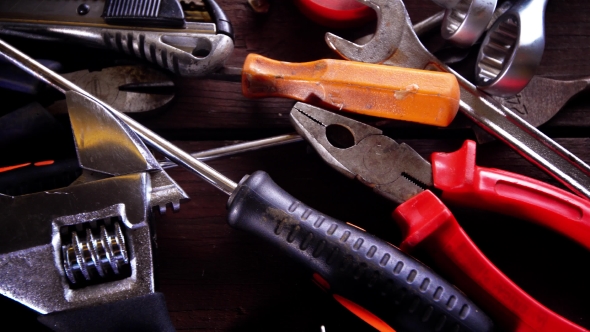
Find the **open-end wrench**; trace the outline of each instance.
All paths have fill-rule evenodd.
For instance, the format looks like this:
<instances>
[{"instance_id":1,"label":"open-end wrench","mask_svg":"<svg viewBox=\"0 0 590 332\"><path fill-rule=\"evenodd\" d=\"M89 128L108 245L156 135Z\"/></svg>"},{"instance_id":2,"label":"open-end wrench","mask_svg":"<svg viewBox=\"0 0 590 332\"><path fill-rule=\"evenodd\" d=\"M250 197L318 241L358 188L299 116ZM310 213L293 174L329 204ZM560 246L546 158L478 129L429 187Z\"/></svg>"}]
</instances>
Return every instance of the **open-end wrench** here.
<instances>
[{"instance_id":1,"label":"open-end wrench","mask_svg":"<svg viewBox=\"0 0 590 332\"><path fill-rule=\"evenodd\" d=\"M358 45L330 33L326 35L327 44L342 56L351 60L414 68L441 70L455 74L459 82L461 93L460 110L467 116L490 133L507 144L528 160L580 195L590 199L590 167L575 155L562 147L514 113L486 94L480 91L471 83L455 72L426 50L416 35L402 0L358 0L377 11L378 20L377 29L373 39L363 45Z\"/></svg>"}]
</instances>

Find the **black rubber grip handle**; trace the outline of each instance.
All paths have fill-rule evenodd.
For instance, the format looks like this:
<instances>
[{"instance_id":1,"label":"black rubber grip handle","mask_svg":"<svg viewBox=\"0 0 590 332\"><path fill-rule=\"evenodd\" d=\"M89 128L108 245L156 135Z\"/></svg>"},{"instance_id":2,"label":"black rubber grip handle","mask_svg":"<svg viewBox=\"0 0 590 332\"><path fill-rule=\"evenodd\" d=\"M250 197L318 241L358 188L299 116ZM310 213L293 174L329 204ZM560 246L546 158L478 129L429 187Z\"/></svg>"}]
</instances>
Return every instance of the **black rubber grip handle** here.
<instances>
[{"instance_id":1,"label":"black rubber grip handle","mask_svg":"<svg viewBox=\"0 0 590 332\"><path fill-rule=\"evenodd\" d=\"M285 251L292 257L327 281L331 293L356 303L398 331L491 331L493 327L491 320L472 302L466 296L427 267L390 244L355 227L321 214L298 201L275 184L266 173L259 171L242 180L230 199L228 221L231 226L256 234Z\"/></svg>"},{"instance_id":2,"label":"black rubber grip handle","mask_svg":"<svg viewBox=\"0 0 590 332\"><path fill-rule=\"evenodd\" d=\"M234 41L234 33L232 24L227 16L221 8L216 2L215 0L205 0L205 3L216 25L216 33L223 34L229 36Z\"/></svg>"},{"instance_id":3,"label":"black rubber grip handle","mask_svg":"<svg viewBox=\"0 0 590 332\"><path fill-rule=\"evenodd\" d=\"M146 295L100 305L52 313L37 317L41 323L55 331L62 332L102 332L106 331L117 332L174 332L175 329L170 319L163 294L159 293L154 293Z\"/></svg>"}]
</instances>

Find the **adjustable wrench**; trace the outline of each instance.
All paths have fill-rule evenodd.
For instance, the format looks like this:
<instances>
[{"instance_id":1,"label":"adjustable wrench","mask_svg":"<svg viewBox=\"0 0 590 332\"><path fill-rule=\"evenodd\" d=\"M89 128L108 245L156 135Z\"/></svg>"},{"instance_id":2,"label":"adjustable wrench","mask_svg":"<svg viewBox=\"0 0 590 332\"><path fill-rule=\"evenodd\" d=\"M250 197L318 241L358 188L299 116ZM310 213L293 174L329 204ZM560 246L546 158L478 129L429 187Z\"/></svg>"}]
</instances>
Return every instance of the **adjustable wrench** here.
<instances>
[{"instance_id":1,"label":"adjustable wrench","mask_svg":"<svg viewBox=\"0 0 590 332\"><path fill-rule=\"evenodd\" d=\"M69 92L66 96L80 166L83 174L67 187L18 196L0 195L0 212L3 216L0 222L4 230L0 235L0 273L3 277L0 286L0 293L29 307L42 314L38 320L57 331L114 331L131 330L154 331L174 331L173 326L167 313L163 296L155 290L150 221L152 207L158 207L164 213L168 204L178 210L180 200L189 197L162 169L151 153L137 136L116 118L79 95Z\"/></svg>"},{"instance_id":2,"label":"adjustable wrench","mask_svg":"<svg viewBox=\"0 0 590 332\"><path fill-rule=\"evenodd\" d=\"M491 97L480 91L472 84L451 69L426 50L416 35L402 0L358 0L377 11L378 21L376 33L370 41L363 45L358 45L330 33L325 34L328 45L346 59L404 67L446 71L456 75L461 89L461 97L460 110L467 116L490 133L507 144L528 160L551 175L567 187L583 197L590 198L590 166L505 107Z\"/></svg>"}]
</instances>

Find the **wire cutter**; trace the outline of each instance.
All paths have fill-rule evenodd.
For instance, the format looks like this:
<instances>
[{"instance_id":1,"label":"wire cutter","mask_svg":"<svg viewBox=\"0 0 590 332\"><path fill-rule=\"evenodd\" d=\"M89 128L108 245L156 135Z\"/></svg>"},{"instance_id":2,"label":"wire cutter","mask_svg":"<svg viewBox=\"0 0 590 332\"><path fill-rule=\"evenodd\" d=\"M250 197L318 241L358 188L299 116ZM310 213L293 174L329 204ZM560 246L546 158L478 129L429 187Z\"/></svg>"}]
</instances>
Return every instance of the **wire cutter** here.
<instances>
[{"instance_id":1,"label":"wire cutter","mask_svg":"<svg viewBox=\"0 0 590 332\"><path fill-rule=\"evenodd\" d=\"M434 258L439 267L451 276L456 285L479 303L490 314L501 330L514 331L587 331L581 327L552 312L523 291L490 262L475 245L459 225L450 211L430 189L437 189L444 201L453 204L503 212L508 215L531 221L568 237L590 250L590 206L584 199L542 182L520 175L496 169L489 169L475 165L476 142L466 141L460 150L452 153L433 153L432 165L406 144L399 144L376 128L304 103L297 103L292 109L290 117L297 131L310 142L324 160L334 168L348 177L358 179L378 193L399 204L393 215L405 235L400 247L407 252L419 246ZM346 134L334 135L339 129Z\"/></svg>"}]
</instances>

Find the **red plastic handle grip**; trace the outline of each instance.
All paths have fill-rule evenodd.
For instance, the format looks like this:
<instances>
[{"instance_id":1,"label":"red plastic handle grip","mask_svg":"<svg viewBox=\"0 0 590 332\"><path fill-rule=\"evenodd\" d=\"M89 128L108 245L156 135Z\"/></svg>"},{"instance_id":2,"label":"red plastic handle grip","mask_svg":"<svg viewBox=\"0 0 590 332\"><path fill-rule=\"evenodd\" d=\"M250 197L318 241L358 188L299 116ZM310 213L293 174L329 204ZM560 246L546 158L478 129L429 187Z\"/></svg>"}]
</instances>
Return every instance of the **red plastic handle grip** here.
<instances>
[{"instance_id":1,"label":"red plastic handle grip","mask_svg":"<svg viewBox=\"0 0 590 332\"><path fill-rule=\"evenodd\" d=\"M475 245L459 225L447 207L431 191L424 191L405 202L394 211L393 216L404 233L404 240L399 248L407 252L418 246L425 250L435 260L436 264L448 274L456 285L483 308L492 318L502 331L535 332L558 332L585 331L585 329L569 321L548 309L527 294L515 284L492 264Z\"/></svg>"},{"instance_id":2,"label":"red plastic handle grip","mask_svg":"<svg viewBox=\"0 0 590 332\"><path fill-rule=\"evenodd\" d=\"M373 9L355 0L294 0L295 3L301 12L313 21L321 25L333 28L348 28L362 25L364 23L376 18L376 14Z\"/></svg>"},{"instance_id":3,"label":"red plastic handle grip","mask_svg":"<svg viewBox=\"0 0 590 332\"><path fill-rule=\"evenodd\" d=\"M432 158L433 175L435 187L443 191L442 198L444 202L492 211L500 211L504 214L533 222L565 236L569 238L590 250L590 201L540 181L517 174L495 169L486 168L475 165L476 143L472 141L466 141L460 150L452 153L433 153Z\"/></svg>"}]
</instances>

